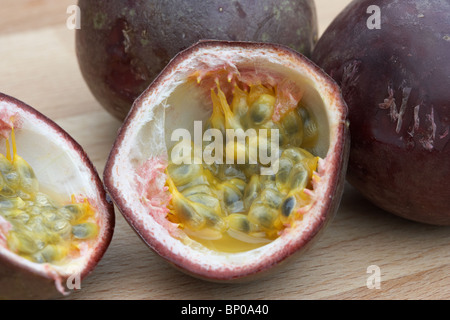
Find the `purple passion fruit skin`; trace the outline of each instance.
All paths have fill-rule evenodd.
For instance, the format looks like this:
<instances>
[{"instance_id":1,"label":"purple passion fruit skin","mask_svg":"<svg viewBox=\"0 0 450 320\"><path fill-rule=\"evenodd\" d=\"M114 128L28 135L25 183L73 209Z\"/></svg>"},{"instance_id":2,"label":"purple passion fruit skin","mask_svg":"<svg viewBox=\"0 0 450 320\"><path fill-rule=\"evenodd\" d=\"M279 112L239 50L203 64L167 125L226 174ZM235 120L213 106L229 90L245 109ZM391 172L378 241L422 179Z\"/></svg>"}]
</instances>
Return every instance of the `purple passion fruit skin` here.
<instances>
[{"instance_id":1,"label":"purple passion fruit skin","mask_svg":"<svg viewBox=\"0 0 450 320\"><path fill-rule=\"evenodd\" d=\"M81 27L76 33L76 48L81 72L93 94L105 109L119 119L124 119L135 100L178 52L203 39L273 42L286 45L297 51L309 56L317 39L317 21L314 0L285 1L263 0L258 2L247 0L228 2L214 0L198 1L154 1L146 0L126 1L94 1L80 0L78 4L82 12Z\"/></svg>"},{"instance_id":2,"label":"purple passion fruit skin","mask_svg":"<svg viewBox=\"0 0 450 320\"><path fill-rule=\"evenodd\" d=\"M373 0L354 1L339 14L322 36L313 52L313 60L338 82L348 105L351 137L351 150L348 173L348 181L373 203L389 212L414 221L438 225L450 225L450 189L447 184L450 179L450 77L450 3L446 1L413 0L399 1L377 1L381 18L380 29L369 29L367 20L371 17L367 11Z\"/></svg>"}]
</instances>

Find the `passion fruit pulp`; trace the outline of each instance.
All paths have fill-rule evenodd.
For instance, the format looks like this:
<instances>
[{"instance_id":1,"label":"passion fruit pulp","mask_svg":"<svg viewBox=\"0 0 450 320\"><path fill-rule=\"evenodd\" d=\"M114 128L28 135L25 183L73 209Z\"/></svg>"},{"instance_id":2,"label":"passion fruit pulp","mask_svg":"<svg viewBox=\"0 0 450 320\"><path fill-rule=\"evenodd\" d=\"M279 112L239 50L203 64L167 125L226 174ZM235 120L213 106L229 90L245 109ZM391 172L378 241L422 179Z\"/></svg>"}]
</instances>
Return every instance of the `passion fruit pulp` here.
<instances>
[{"instance_id":1,"label":"passion fruit pulp","mask_svg":"<svg viewBox=\"0 0 450 320\"><path fill-rule=\"evenodd\" d=\"M105 109L118 118L124 119L130 109L133 102L146 88L176 54L199 40L206 39L275 42L286 45L309 56L317 39L318 27L314 2L310 0L288 0L284 1L264 0L255 1L245 0L226 2L214 0L194 1L137 0L131 1L94 1L80 0L78 4L82 13L81 26L76 33L76 42L77 56L82 74L92 92Z\"/></svg>"},{"instance_id":2,"label":"passion fruit pulp","mask_svg":"<svg viewBox=\"0 0 450 320\"><path fill-rule=\"evenodd\" d=\"M7 157L0 153L0 216L11 225L11 229L6 236L7 247L12 251L34 262L43 263L63 263L65 259L78 253L83 242L79 240L93 239L98 233L98 225L94 218L95 211L89 203L88 199L84 199L84 202L77 202L73 194L71 202L64 205L58 203L48 195L40 190L39 183L31 166L21 157L17 153L16 149L14 127L11 130L12 147L13 151L11 156L9 142L6 138Z\"/></svg>"},{"instance_id":3,"label":"passion fruit pulp","mask_svg":"<svg viewBox=\"0 0 450 320\"><path fill-rule=\"evenodd\" d=\"M387 211L410 220L437 225L450 225L450 188L446 187L450 178L450 65L450 36L449 32L450 6L448 1L409 0L403 1L378 1L377 5L380 12L380 29L368 29L366 9L374 3L369 0L352 2L332 23L322 36L313 53L313 60L318 64L340 84L345 100L348 104L351 127L352 143L348 174L348 181L374 204Z\"/></svg>"},{"instance_id":4,"label":"passion fruit pulp","mask_svg":"<svg viewBox=\"0 0 450 320\"><path fill-rule=\"evenodd\" d=\"M40 299L51 298L69 293L66 281L71 279L79 284L94 268L110 243L114 226L114 213L112 204L106 200L106 195L96 171L81 148L72 138L53 122L35 110L14 98L0 94L0 137L3 142L0 151L0 297L5 299Z\"/></svg>"},{"instance_id":5,"label":"passion fruit pulp","mask_svg":"<svg viewBox=\"0 0 450 320\"><path fill-rule=\"evenodd\" d=\"M305 107L298 107L298 95L290 106L280 104L286 97L287 92L279 91L282 86L268 87L260 84L252 85L244 91L238 84L234 84L229 100L221 89L217 77L217 93L211 89L212 115L206 122L206 130L201 134L204 138L208 132L216 132L214 143L203 143L201 153L203 157L212 156L210 162L195 158L195 145L181 139L170 152L169 164L166 171L168 188L171 195L169 220L179 225L189 237L209 248L223 252L240 252L259 247L278 237L286 225L291 225L305 213L310 205L313 186L313 177L319 180L316 171L319 158L300 146L309 146L313 149L318 136L318 126ZM273 157L274 163L263 160L266 155L275 153L278 157ZM235 139L234 134L239 131L243 134ZM258 150L262 145L266 145L265 150ZM197 78L200 86L203 79ZM275 144L277 150L272 150Z\"/></svg>"},{"instance_id":6,"label":"passion fruit pulp","mask_svg":"<svg viewBox=\"0 0 450 320\"><path fill-rule=\"evenodd\" d=\"M125 218L148 246L176 267L194 276L213 281L229 281L237 279L251 279L306 248L335 214L342 194L348 151L346 108L337 85L319 68L302 55L283 46L272 44L241 42L203 41L178 54L134 104L120 131L112 149L104 173L105 186ZM208 150L209 142L191 143L190 139L180 141L173 138L174 132L186 132L197 142L195 125L199 122L206 128L215 129L218 136L240 124L244 128L277 128L283 141L280 148L299 157L280 156L279 162L287 160L293 167L297 166L299 179L294 179L294 170L286 170L284 177L282 173L286 166L280 165L278 180L275 173L263 174L261 168L270 169L257 157L257 164L246 163L240 164L237 150L241 150L242 159L248 158L249 151L256 144L239 145L239 140L230 143L235 147L228 157L235 165L202 162L183 165L176 162L172 154L180 142L193 148L181 153L180 160L189 155L193 149ZM304 107L317 126L315 142L307 146L303 144L308 134L302 127L307 126L306 118L301 111ZM222 149L214 148L210 155L220 159ZM257 146L264 145L262 136L251 137L257 140ZM241 103L232 103L239 98Z\"/></svg>"}]
</instances>

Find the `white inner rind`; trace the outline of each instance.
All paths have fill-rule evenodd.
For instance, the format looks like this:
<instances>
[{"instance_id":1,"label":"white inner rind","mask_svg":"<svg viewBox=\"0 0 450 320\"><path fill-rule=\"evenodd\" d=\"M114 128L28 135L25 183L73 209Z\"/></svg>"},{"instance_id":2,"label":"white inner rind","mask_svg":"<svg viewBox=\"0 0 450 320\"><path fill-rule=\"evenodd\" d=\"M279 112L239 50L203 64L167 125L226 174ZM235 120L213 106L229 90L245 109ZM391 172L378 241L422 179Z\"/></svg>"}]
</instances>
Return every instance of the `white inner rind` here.
<instances>
[{"instance_id":1,"label":"white inner rind","mask_svg":"<svg viewBox=\"0 0 450 320\"><path fill-rule=\"evenodd\" d=\"M336 145L337 133L342 123L342 115L335 97L336 91L309 65L301 61L293 54L265 48L246 50L242 48L225 48L219 47L201 47L163 74L158 84L143 94L129 125L123 133L123 138L119 144L111 169L112 181L133 221L140 226L140 232L153 248L166 248L158 251L171 252L165 257L180 266L185 266L187 261L194 266L191 270L202 275L225 273L239 275L259 269L263 263L267 265L278 260L293 246L304 237L308 237L316 226L320 224L325 214L325 203L329 203L328 192L330 175L326 173L333 169L328 165L333 157L337 157ZM206 120L212 113L211 103L202 96L202 92L194 81L186 79L197 70L217 69L225 65L235 68L249 67L266 72L273 72L293 81L304 90L302 101L314 115L319 125L320 136L316 151L319 156L324 158L318 170L321 178L314 191L313 205L302 221L285 230L282 235L267 245L250 251L238 253L224 253L210 250L193 241L183 242L173 237L163 225L156 222L151 213L157 211L140 201L142 196L135 186L133 174L149 158L167 158L167 150L171 143L170 136L175 128L186 128L192 131L194 120ZM162 173L156 183L162 187L167 177Z\"/></svg>"},{"instance_id":2,"label":"white inner rind","mask_svg":"<svg viewBox=\"0 0 450 320\"><path fill-rule=\"evenodd\" d=\"M96 210L96 219L99 223L99 235L94 244L88 247L83 247L79 258L72 259L64 265L42 264L32 262L15 254L4 247L0 246L0 255L4 255L7 259L56 280L61 277L75 276L84 270L92 256L97 250L100 241L105 235L105 227L100 214L108 209L99 201L102 197L96 187L96 180L80 155L80 150L60 131L51 126L39 117L18 107L15 104L0 100L0 113L6 113L13 114L17 124L15 130L17 152L33 169L39 182L40 190L49 195L54 199L66 203L71 203L71 195L87 198ZM7 154L4 139L0 137L0 153Z\"/></svg>"}]
</instances>

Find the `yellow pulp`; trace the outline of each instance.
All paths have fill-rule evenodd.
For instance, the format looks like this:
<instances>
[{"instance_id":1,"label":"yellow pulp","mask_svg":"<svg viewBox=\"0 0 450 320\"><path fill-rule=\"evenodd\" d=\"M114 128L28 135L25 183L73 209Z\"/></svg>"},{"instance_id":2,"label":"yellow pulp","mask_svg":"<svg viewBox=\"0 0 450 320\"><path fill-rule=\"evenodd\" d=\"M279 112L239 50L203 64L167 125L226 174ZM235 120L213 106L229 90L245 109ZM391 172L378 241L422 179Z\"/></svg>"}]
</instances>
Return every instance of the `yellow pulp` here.
<instances>
[{"instance_id":1,"label":"yellow pulp","mask_svg":"<svg viewBox=\"0 0 450 320\"><path fill-rule=\"evenodd\" d=\"M66 257L75 257L79 255L80 245L83 241L95 238L99 230L94 218L96 214L86 198L83 202L77 202L74 195L69 203L63 204L53 200L47 194L40 192L40 188L34 172L30 165L17 154L14 130L13 128L11 133L12 155L8 139L6 141L6 156L0 153L0 214L11 226L6 238L8 248L15 253L37 263L64 263Z\"/></svg>"},{"instance_id":2,"label":"yellow pulp","mask_svg":"<svg viewBox=\"0 0 450 320\"><path fill-rule=\"evenodd\" d=\"M312 148L316 143L318 134L316 122L305 108L300 106L295 109L286 112L277 124L272 121L276 100L275 90L261 85L251 86L247 92L235 85L230 105L217 82L217 91L211 90L213 110L205 129L219 129L225 138L227 129L256 129L277 129L279 134L279 146L280 152L278 173L271 175L261 175L260 169L264 166L259 162L255 164L225 164L226 153L224 149L222 163L176 164L170 161L166 172L168 176L167 183L172 197L168 219L178 224L190 238L211 249L223 252L240 252L257 248L277 238L282 230L297 220L303 219L299 209L308 205L311 201L307 188L312 189L311 181L319 159L304 148ZM244 146L235 141L222 143L225 149L228 143L233 143L236 151L240 149L248 153L249 149L261 143L262 139L269 139L259 135Z\"/></svg>"}]
</instances>

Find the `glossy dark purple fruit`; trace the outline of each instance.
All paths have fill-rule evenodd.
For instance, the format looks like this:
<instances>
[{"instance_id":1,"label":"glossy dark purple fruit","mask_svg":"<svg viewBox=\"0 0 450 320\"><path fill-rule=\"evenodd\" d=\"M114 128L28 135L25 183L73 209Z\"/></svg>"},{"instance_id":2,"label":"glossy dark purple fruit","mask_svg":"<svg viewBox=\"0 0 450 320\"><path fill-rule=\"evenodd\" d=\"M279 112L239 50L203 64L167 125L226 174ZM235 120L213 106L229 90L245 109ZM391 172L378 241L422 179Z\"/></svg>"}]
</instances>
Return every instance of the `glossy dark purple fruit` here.
<instances>
[{"instance_id":1,"label":"glossy dark purple fruit","mask_svg":"<svg viewBox=\"0 0 450 320\"><path fill-rule=\"evenodd\" d=\"M350 3L336 18L322 36L313 52L313 59L340 84L349 109L350 128L352 141L348 175L348 180L366 197L381 208L405 218L420 222L438 225L450 225L450 114L450 1L408 0L397 1L385 0L377 1L363 0ZM378 12L380 19L379 29L375 28Z\"/></svg>"},{"instance_id":2,"label":"glossy dark purple fruit","mask_svg":"<svg viewBox=\"0 0 450 320\"><path fill-rule=\"evenodd\" d=\"M125 118L133 102L177 53L198 41L204 39L273 42L286 45L297 51L309 56L317 39L317 21L314 0L288 0L284 1L266 0L255 1L251 0L227 1L212 0L194 1L175 0L95 1L80 0L78 4L81 10L81 27L76 34L76 47L81 71L91 91L105 109L118 118Z\"/></svg>"}]
</instances>

